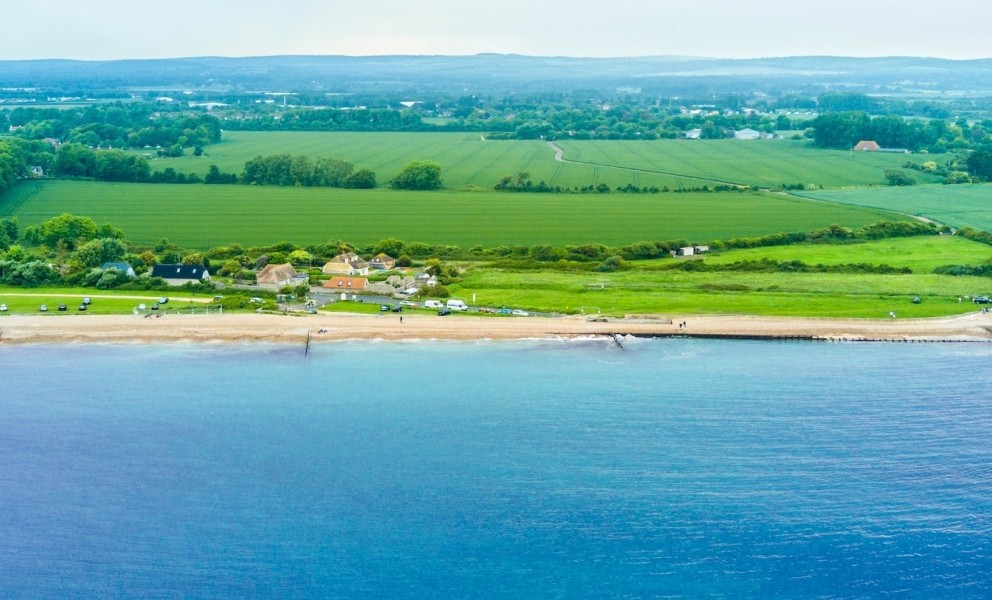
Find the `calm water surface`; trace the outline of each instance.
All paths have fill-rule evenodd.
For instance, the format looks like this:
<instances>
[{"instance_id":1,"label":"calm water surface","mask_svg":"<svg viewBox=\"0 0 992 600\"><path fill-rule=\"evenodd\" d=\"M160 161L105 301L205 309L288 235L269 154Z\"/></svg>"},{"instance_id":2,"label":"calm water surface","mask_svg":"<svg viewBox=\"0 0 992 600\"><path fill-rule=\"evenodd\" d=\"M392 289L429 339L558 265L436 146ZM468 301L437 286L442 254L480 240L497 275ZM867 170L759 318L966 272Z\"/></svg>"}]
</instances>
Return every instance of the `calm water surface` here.
<instances>
[{"instance_id":1,"label":"calm water surface","mask_svg":"<svg viewBox=\"0 0 992 600\"><path fill-rule=\"evenodd\" d=\"M989 598L992 590L992 347L982 345L872 345L668 340L628 343L625 353L603 342L437 343L344 343L317 346L305 360L300 346L84 346L0 348L0 597L296 598Z\"/></svg>"}]
</instances>

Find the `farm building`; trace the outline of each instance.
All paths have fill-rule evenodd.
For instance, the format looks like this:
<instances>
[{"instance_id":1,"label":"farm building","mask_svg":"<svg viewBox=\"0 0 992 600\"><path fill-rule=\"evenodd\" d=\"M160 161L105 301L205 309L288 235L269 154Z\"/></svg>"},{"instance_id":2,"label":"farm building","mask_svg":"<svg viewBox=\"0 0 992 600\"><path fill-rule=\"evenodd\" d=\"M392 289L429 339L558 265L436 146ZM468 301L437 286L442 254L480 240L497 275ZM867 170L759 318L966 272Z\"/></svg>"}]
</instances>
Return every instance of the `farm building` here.
<instances>
[{"instance_id":1,"label":"farm building","mask_svg":"<svg viewBox=\"0 0 992 600\"><path fill-rule=\"evenodd\" d=\"M374 257L369 261L369 265L372 269L381 270L389 270L395 268L395 259L383 253L380 253Z\"/></svg>"},{"instance_id":2,"label":"farm building","mask_svg":"<svg viewBox=\"0 0 992 600\"><path fill-rule=\"evenodd\" d=\"M877 152L880 150L880 146L876 142L872 141L861 141L854 147L854 151L865 152Z\"/></svg>"},{"instance_id":3,"label":"farm building","mask_svg":"<svg viewBox=\"0 0 992 600\"><path fill-rule=\"evenodd\" d=\"M751 129L743 129L735 132L734 137L739 140L758 140L761 136L761 132Z\"/></svg>"},{"instance_id":4,"label":"farm building","mask_svg":"<svg viewBox=\"0 0 992 600\"><path fill-rule=\"evenodd\" d=\"M356 275L367 275L369 271L369 264L355 253L349 252L337 256L323 266L322 271L325 274L338 274L351 276Z\"/></svg>"},{"instance_id":5,"label":"farm building","mask_svg":"<svg viewBox=\"0 0 992 600\"><path fill-rule=\"evenodd\" d=\"M130 279L136 277L136 274L132 267L127 263L117 262L109 262L103 264L101 268L102 270L115 269L119 271L125 272Z\"/></svg>"},{"instance_id":6,"label":"farm building","mask_svg":"<svg viewBox=\"0 0 992 600\"><path fill-rule=\"evenodd\" d=\"M369 284L367 278L345 277L336 276L324 282L322 287L329 290L342 291L350 291L354 292L365 291Z\"/></svg>"},{"instance_id":7,"label":"farm building","mask_svg":"<svg viewBox=\"0 0 992 600\"><path fill-rule=\"evenodd\" d=\"M151 276L161 278L165 280L167 284L174 286L179 286L189 283L201 283L210 281L210 276L206 267L198 265L164 264L153 266Z\"/></svg>"},{"instance_id":8,"label":"farm building","mask_svg":"<svg viewBox=\"0 0 992 600\"><path fill-rule=\"evenodd\" d=\"M298 285L305 284L309 281L309 276L305 274L299 274L291 264L287 263L278 265L268 265L261 270L257 276L257 282L259 286L268 289L277 290L283 287L288 286L293 287Z\"/></svg>"},{"instance_id":9,"label":"farm building","mask_svg":"<svg viewBox=\"0 0 992 600\"><path fill-rule=\"evenodd\" d=\"M702 129L693 129L686 131L683 135L685 139L700 139L702 133Z\"/></svg>"}]
</instances>

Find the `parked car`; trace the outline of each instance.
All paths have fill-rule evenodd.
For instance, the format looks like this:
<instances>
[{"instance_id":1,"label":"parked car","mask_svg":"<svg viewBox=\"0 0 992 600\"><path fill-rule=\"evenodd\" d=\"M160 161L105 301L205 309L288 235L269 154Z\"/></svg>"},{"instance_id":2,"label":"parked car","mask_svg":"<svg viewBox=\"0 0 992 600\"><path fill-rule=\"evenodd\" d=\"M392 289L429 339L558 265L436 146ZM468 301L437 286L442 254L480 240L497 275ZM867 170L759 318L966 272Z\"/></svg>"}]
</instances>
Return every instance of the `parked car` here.
<instances>
[{"instance_id":1,"label":"parked car","mask_svg":"<svg viewBox=\"0 0 992 600\"><path fill-rule=\"evenodd\" d=\"M417 306L416 302L415 302L407 300L405 301L401 301L399 304L402 306L416 308Z\"/></svg>"},{"instance_id":2,"label":"parked car","mask_svg":"<svg viewBox=\"0 0 992 600\"><path fill-rule=\"evenodd\" d=\"M222 295L215 295L213 298L214 301L218 301L224 299L224 296Z\"/></svg>"},{"instance_id":3,"label":"parked car","mask_svg":"<svg viewBox=\"0 0 992 600\"><path fill-rule=\"evenodd\" d=\"M138 305L138 309L141 311L143 311L147 309L147 308L146 304L142 303Z\"/></svg>"},{"instance_id":4,"label":"parked car","mask_svg":"<svg viewBox=\"0 0 992 600\"><path fill-rule=\"evenodd\" d=\"M67 305L65 304L59 304L58 307L58 311L63 312L67 311Z\"/></svg>"},{"instance_id":5,"label":"parked car","mask_svg":"<svg viewBox=\"0 0 992 600\"><path fill-rule=\"evenodd\" d=\"M151 308L151 310L159 310L160 306L159 303L155 302L157 303L152 303Z\"/></svg>"},{"instance_id":6,"label":"parked car","mask_svg":"<svg viewBox=\"0 0 992 600\"><path fill-rule=\"evenodd\" d=\"M392 308L388 305L381 305L380 307L380 311L383 312L389 312L391 309Z\"/></svg>"},{"instance_id":7,"label":"parked car","mask_svg":"<svg viewBox=\"0 0 992 600\"><path fill-rule=\"evenodd\" d=\"M159 299L158 303L161 305L167 304L169 302L169 298L165 297L163 297Z\"/></svg>"},{"instance_id":8,"label":"parked car","mask_svg":"<svg viewBox=\"0 0 992 600\"><path fill-rule=\"evenodd\" d=\"M85 304L80 304L78 308L79 311L86 311L87 309L87 305Z\"/></svg>"},{"instance_id":9,"label":"parked car","mask_svg":"<svg viewBox=\"0 0 992 600\"><path fill-rule=\"evenodd\" d=\"M391 308L392 312L397 313L402 312L403 308L403 306L399 305L395 305Z\"/></svg>"},{"instance_id":10,"label":"parked car","mask_svg":"<svg viewBox=\"0 0 992 600\"><path fill-rule=\"evenodd\" d=\"M8 310L8 308L6 304L0 304L0 312L7 312Z\"/></svg>"},{"instance_id":11,"label":"parked car","mask_svg":"<svg viewBox=\"0 0 992 600\"><path fill-rule=\"evenodd\" d=\"M483 307L479 309L481 313L492 314L496 314L496 309L491 308L487 307Z\"/></svg>"},{"instance_id":12,"label":"parked car","mask_svg":"<svg viewBox=\"0 0 992 600\"><path fill-rule=\"evenodd\" d=\"M468 307L464 301L452 299L447 301L446 306L449 310L456 311L464 311L468 310Z\"/></svg>"},{"instance_id":13,"label":"parked car","mask_svg":"<svg viewBox=\"0 0 992 600\"><path fill-rule=\"evenodd\" d=\"M991 299L987 296L982 296L978 297L974 297L972 301L976 304L992 304L992 299Z\"/></svg>"},{"instance_id":14,"label":"parked car","mask_svg":"<svg viewBox=\"0 0 992 600\"><path fill-rule=\"evenodd\" d=\"M46 304L42 304L40 307L40 312L47 312L48 310L48 308Z\"/></svg>"},{"instance_id":15,"label":"parked car","mask_svg":"<svg viewBox=\"0 0 992 600\"><path fill-rule=\"evenodd\" d=\"M92 302L90 297L84 297L82 301L83 304L89 306Z\"/></svg>"},{"instance_id":16,"label":"parked car","mask_svg":"<svg viewBox=\"0 0 992 600\"><path fill-rule=\"evenodd\" d=\"M257 297L254 297L250 298L250 303L258 304L262 304L265 302L263 298Z\"/></svg>"},{"instance_id":17,"label":"parked car","mask_svg":"<svg viewBox=\"0 0 992 600\"><path fill-rule=\"evenodd\" d=\"M498 314L505 315L509 315L513 314L513 310L506 308L502 308L497 311Z\"/></svg>"},{"instance_id":18,"label":"parked car","mask_svg":"<svg viewBox=\"0 0 992 600\"><path fill-rule=\"evenodd\" d=\"M428 300L424 303L425 308L434 308L439 309L444 308L444 304L437 300Z\"/></svg>"},{"instance_id":19,"label":"parked car","mask_svg":"<svg viewBox=\"0 0 992 600\"><path fill-rule=\"evenodd\" d=\"M512 314L516 316L529 316L529 313L525 311L517 309L512 311Z\"/></svg>"},{"instance_id":20,"label":"parked car","mask_svg":"<svg viewBox=\"0 0 992 600\"><path fill-rule=\"evenodd\" d=\"M442 308L438 310L438 316L447 316L451 314L451 310L450 310L446 308Z\"/></svg>"},{"instance_id":21,"label":"parked car","mask_svg":"<svg viewBox=\"0 0 992 600\"><path fill-rule=\"evenodd\" d=\"M919 297L914 297L912 300L913 304L921 304L921 298Z\"/></svg>"}]
</instances>

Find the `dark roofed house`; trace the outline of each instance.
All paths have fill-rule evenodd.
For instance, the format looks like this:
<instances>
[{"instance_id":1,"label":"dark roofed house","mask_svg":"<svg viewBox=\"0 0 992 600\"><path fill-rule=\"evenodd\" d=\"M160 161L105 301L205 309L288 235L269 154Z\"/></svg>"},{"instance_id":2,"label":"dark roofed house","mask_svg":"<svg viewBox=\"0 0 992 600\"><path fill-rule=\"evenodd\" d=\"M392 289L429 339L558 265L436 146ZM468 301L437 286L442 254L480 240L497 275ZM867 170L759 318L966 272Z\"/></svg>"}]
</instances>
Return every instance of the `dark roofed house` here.
<instances>
[{"instance_id":1,"label":"dark roofed house","mask_svg":"<svg viewBox=\"0 0 992 600\"><path fill-rule=\"evenodd\" d=\"M162 264L153 266L151 277L159 277L165 280L169 285L180 286L189 283L200 283L210 281L210 276L206 267L197 265L198 266L175 264Z\"/></svg>"},{"instance_id":2,"label":"dark roofed house","mask_svg":"<svg viewBox=\"0 0 992 600\"><path fill-rule=\"evenodd\" d=\"M127 273L128 277L132 278L137 277L132 267L128 263L116 262L113 263L106 263L101 266L102 270L115 269Z\"/></svg>"}]
</instances>

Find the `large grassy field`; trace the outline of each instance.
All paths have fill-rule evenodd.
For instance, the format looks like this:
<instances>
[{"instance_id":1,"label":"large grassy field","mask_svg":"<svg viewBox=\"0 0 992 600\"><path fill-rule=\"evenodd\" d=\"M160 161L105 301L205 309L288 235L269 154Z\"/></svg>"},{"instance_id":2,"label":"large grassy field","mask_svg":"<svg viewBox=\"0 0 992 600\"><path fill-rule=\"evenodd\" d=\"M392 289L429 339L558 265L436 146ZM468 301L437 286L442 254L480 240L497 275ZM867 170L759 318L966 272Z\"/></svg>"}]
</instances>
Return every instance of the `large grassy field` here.
<instances>
[{"instance_id":1,"label":"large grassy field","mask_svg":"<svg viewBox=\"0 0 992 600\"><path fill-rule=\"evenodd\" d=\"M234 243L261 245L286 240L302 245L340 239L364 245L389 237L421 242L471 246L602 243L616 245L646 240L675 240L704 241L791 231L807 231L837 223L851 228L898 216L881 211L816 202L779 195L752 193L668 194L519 194L492 192L404 192L389 190L350 190L235 186L125 184L67 181L22 183L0 199L0 215L17 215L24 227L65 212L93 217L98 223L110 222L123 229L130 240L149 245L163 238L192 249Z\"/></svg>"},{"instance_id":2,"label":"large grassy field","mask_svg":"<svg viewBox=\"0 0 992 600\"><path fill-rule=\"evenodd\" d=\"M708 255L704 259L707 263L724 264L748 260L752 261L766 259L778 262L798 260L810 265L870 264L875 265L886 265L899 268L908 267L916 273L931 273L936 267L948 265L977 265L985 263L992 259L992 247L959 237L958 236L921 236L909 238L899 238L852 244L810 244L737 250Z\"/></svg>"},{"instance_id":3,"label":"large grassy field","mask_svg":"<svg viewBox=\"0 0 992 600\"><path fill-rule=\"evenodd\" d=\"M812 184L829 187L856 186L885 183L884 169L899 168L909 157L903 154L859 153L809 148L804 141L780 140L659 140L647 142L595 141L564 141L558 143L565 151L564 158L587 163L669 173L757 187L770 187L788 183ZM927 158L941 162L946 158L936 154ZM935 179L913 174L925 180Z\"/></svg>"},{"instance_id":4,"label":"large grassy field","mask_svg":"<svg viewBox=\"0 0 992 600\"><path fill-rule=\"evenodd\" d=\"M631 271L607 274L600 273L510 272L481 268L468 271L462 282L451 288L455 297L469 299L475 295L480 304L542 311L572 313L582 312L620 315L633 313L678 314L741 314L826 317L887 318L892 311L900 318L930 317L974 311L978 308L963 296L992 293L992 282L985 278L926 275L873 275L721 272L705 273ZM912 304L915 296L922 297L922 304Z\"/></svg>"},{"instance_id":5,"label":"large grassy field","mask_svg":"<svg viewBox=\"0 0 992 600\"><path fill-rule=\"evenodd\" d=\"M888 187L850 190L836 190L816 192L801 192L803 196L838 203L884 209L922 216L956 227L971 227L984 230L992 230L992 185L929 185L897 188Z\"/></svg>"},{"instance_id":6,"label":"large grassy field","mask_svg":"<svg viewBox=\"0 0 992 600\"><path fill-rule=\"evenodd\" d=\"M207 147L207 156L152 160L155 171L171 167L179 171L205 174L212 163L224 171L240 173L246 161L258 155L286 153L342 158L376 171L381 183L390 180L408 161L432 159L442 164L444 183L450 187L475 186L490 188L504 175L527 170L534 180L570 188L605 183L613 187L631 184L639 186L697 187L722 182L765 187L789 183L815 184L829 187L858 186L884 182L884 169L901 166L908 158L904 155L834 151L806 148L805 142L786 140L735 141L731 140L582 141L563 141L558 143L565 151L564 159L590 164L570 164L555 161L553 150L543 141L483 141L478 133L225 132L221 143ZM931 160L943 161L942 156L929 156Z\"/></svg>"}]
</instances>

